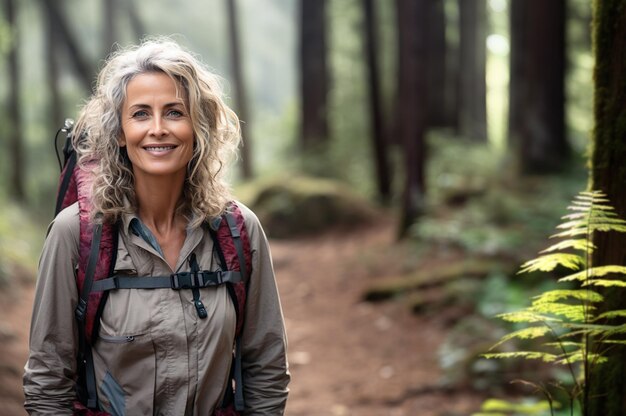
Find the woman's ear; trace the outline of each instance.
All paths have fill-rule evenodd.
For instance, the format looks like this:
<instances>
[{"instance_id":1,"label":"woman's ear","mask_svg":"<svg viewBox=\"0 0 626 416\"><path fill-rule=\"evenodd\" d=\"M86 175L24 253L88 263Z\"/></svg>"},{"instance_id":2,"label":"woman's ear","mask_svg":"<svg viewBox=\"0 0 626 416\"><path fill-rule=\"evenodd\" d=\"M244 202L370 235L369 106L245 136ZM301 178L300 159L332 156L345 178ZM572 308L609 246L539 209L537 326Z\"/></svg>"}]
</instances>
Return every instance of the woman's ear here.
<instances>
[{"instance_id":1,"label":"woman's ear","mask_svg":"<svg viewBox=\"0 0 626 416\"><path fill-rule=\"evenodd\" d=\"M118 139L118 145L121 147L125 147L126 145L126 140L124 134L121 134L119 138Z\"/></svg>"}]
</instances>

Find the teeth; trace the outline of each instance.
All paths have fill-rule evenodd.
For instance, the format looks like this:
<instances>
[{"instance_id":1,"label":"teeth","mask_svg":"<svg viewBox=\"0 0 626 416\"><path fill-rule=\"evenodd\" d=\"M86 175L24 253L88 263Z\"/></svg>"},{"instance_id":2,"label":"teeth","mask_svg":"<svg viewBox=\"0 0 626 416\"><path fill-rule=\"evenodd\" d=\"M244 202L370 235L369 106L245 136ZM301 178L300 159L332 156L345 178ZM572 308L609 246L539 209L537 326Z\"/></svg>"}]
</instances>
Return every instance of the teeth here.
<instances>
[{"instance_id":1,"label":"teeth","mask_svg":"<svg viewBox=\"0 0 626 416\"><path fill-rule=\"evenodd\" d=\"M174 146L153 146L144 148L148 151L164 151L171 150L175 148Z\"/></svg>"}]
</instances>

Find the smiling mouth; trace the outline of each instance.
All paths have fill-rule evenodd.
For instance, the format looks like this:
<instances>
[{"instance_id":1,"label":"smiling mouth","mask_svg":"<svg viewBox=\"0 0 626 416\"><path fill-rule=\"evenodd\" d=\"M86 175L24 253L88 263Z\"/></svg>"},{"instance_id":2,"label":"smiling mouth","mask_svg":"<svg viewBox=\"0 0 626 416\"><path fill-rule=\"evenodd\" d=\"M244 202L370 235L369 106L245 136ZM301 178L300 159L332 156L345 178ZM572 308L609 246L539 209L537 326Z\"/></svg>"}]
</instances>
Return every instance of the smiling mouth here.
<instances>
[{"instance_id":1,"label":"smiling mouth","mask_svg":"<svg viewBox=\"0 0 626 416\"><path fill-rule=\"evenodd\" d=\"M176 148L178 146L148 146L144 147L145 150L153 152L164 152L172 150Z\"/></svg>"}]
</instances>

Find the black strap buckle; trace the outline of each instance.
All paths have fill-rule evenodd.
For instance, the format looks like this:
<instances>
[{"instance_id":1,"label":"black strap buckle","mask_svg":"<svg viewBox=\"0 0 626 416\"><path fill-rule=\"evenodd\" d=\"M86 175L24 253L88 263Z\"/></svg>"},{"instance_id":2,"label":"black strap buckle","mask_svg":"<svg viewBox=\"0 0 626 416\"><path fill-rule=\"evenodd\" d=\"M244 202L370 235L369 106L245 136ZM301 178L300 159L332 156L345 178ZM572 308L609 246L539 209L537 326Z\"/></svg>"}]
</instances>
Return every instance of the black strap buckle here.
<instances>
[{"instance_id":1,"label":"black strap buckle","mask_svg":"<svg viewBox=\"0 0 626 416\"><path fill-rule=\"evenodd\" d=\"M83 299L79 299L79 301L76 307L75 312L75 316L78 322L84 322L86 313L87 306L87 302Z\"/></svg>"},{"instance_id":2,"label":"black strap buckle","mask_svg":"<svg viewBox=\"0 0 626 416\"><path fill-rule=\"evenodd\" d=\"M199 279L198 272L179 272L171 275L171 287L173 290L190 289L201 287L201 283Z\"/></svg>"}]
</instances>

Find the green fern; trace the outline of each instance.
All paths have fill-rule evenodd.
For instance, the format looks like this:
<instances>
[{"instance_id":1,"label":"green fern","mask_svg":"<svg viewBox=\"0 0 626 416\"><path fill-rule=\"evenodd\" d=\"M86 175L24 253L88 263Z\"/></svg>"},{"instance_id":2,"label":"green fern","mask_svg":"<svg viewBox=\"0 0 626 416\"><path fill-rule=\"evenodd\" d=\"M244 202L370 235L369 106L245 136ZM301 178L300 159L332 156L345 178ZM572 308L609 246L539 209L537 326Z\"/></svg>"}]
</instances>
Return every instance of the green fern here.
<instances>
[{"instance_id":1,"label":"green fern","mask_svg":"<svg viewBox=\"0 0 626 416\"><path fill-rule=\"evenodd\" d=\"M566 365L575 384L568 393L572 410L574 400L578 400L584 413L589 372L597 365L607 361L603 354L611 345L626 344L624 340L614 338L626 334L626 310L617 310L597 313L598 307L605 299L592 287L611 287L617 289L626 286L626 265L591 265L591 256L596 247L592 242L596 232L626 232L626 222L618 217L606 196L601 191L582 192L575 197L568 209L570 213L562 217L563 222L555 228L559 231L550 237L562 239L540 252L540 256L523 264L518 274L538 272L550 273L559 267L575 271L556 282L570 286L565 289L547 291L533 298L532 303L522 310L498 315L501 320L530 325L505 335L490 350L495 350L503 344L517 340L529 340L542 341L537 350L505 352L491 352L482 355L487 358L502 359L518 358L539 360L556 365ZM527 382L549 399L551 413L553 413L552 397L548 388ZM495 414L513 411L511 407L487 409L483 407L481 414Z\"/></svg>"}]
</instances>

